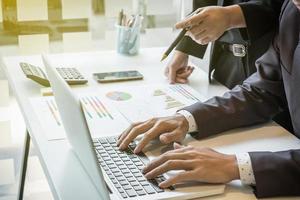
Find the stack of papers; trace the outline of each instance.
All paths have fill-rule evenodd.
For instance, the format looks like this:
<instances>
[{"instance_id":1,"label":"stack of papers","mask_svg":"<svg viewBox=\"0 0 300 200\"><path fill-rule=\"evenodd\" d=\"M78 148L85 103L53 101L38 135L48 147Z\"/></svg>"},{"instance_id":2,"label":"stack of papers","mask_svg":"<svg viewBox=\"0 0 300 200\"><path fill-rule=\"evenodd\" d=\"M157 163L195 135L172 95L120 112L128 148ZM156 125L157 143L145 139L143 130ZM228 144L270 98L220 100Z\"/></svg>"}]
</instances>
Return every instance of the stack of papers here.
<instances>
[{"instance_id":1,"label":"stack of papers","mask_svg":"<svg viewBox=\"0 0 300 200\"><path fill-rule=\"evenodd\" d=\"M92 94L79 94L82 107L92 138L121 134L132 122L136 122L145 121L153 117L161 117L173 115L177 111L182 108L203 100L205 99L198 93L190 87L186 85L143 85L145 86L123 87L115 88L112 90L102 90ZM48 140L64 139L66 136L63 125L54 97L41 97L39 98L32 98L31 102L38 117Z\"/></svg>"}]
</instances>

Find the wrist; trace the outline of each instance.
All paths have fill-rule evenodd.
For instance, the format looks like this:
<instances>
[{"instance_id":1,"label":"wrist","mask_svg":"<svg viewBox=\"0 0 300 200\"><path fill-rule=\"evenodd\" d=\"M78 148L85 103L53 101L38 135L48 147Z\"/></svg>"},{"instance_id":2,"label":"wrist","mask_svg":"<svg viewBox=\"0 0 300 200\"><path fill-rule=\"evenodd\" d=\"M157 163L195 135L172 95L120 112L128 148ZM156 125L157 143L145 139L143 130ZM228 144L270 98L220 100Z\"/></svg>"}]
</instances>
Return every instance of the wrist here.
<instances>
[{"instance_id":1,"label":"wrist","mask_svg":"<svg viewBox=\"0 0 300 200\"><path fill-rule=\"evenodd\" d=\"M240 6L238 5L231 5L233 6L229 6L223 7L223 9L224 13L227 18L227 30L235 28L242 28L246 27L246 24L243 12Z\"/></svg>"},{"instance_id":2,"label":"wrist","mask_svg":"<svg viewBox=\"0 0 300 200\"><path fill-rule=\"evenodd\" d=\"M178 113L175 115L179 122L179 126L183 128L183 130L187 133L189 129L189 125L188 121L185 116L179 113Z\"/></svg>"},{"instance_id":3,"label":"wrist","mask_svg":"<svg viewBox=\"0 0 300 200\"><path fill-rule=\"evenodd\" d=\"M230 176L230 180L236 180L240 179L239 169L238 166L237 159L235 155L228 155L229 164L228 165L228 169L227 167Z\"/></svg>"},{"instance_id":4,"label":"wrist","mask_svg":"<svg viewBox=\"0 0 300 200\"><path fill-rule=\"evenodd\" d=\"M189 56L189 55L181 51L177 50L175 50L175 55L185 58L188 58Z\"/></svg>"}]
</instances>

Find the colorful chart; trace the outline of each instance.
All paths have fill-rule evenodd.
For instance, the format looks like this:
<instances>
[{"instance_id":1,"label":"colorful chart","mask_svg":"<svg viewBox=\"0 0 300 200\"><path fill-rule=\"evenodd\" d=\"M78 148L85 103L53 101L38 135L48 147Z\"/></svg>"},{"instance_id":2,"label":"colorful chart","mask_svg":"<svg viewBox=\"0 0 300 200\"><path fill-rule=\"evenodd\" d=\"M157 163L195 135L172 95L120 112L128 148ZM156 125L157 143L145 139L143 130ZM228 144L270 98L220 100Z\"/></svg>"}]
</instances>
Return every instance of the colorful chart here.
<instances>
[{"instance_id":1,"label":"colorful chart","mask_svg":"<svg viewBox=\"0 0 300 200\"><path fill-rule=\"evenodd\" d=\"M115 119L113 117L106 107L98 97L94 96L85 96L87 97L82 97L81 100L84 104L83 110L84 108L84 110L91 119L93 119L93 116L97 115L100 118L107 118L107 117L111 119L111 120Z\"/></svg>"},{"instance_id":2,"label":"colorful chart","mask_svg":"<svg viewBox=\"0 0 300 200\"><path fill-rule=\"evenodd\" d=\"M131 94L123 92L115 91L111 92L110 92L106 94L106 97L112 100L117 101L126 101L132 98Z\"/></svg>"},{"instance_id":3,"label":"colorful chart","mask_svg":"<svg viewBox=\"0 0 300 200\"><path fill-rule=\"evenodd\" d=\"M51 113L51 114L55 120L58 126L61 126L61 122L60 122L58 110L55 102L54 99L48 99L44 101L46 102L46 103Z\"/></svg>"}]
</instances>

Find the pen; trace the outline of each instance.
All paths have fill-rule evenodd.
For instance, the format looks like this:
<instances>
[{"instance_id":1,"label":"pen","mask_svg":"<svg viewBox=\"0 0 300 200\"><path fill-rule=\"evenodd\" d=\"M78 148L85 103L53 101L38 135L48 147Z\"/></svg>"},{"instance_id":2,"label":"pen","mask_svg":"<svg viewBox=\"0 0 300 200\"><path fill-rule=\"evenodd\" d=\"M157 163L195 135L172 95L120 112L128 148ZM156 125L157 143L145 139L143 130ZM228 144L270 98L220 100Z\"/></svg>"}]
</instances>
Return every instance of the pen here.
<instances>
[{"instance_id":1,"label":"pen","mask_svg":"<svg viewBox=\"0 0 300 200\"><path fill-rule=\"evenodd\" d=\"M177 45L182 39L185 35L187 31L187 28L184 28L176 38L171 44L167 50L168 51L165 51L161 59L162 62L165 58L169 57L168 56ZM191 13L187 18L197 14L201 11L201 9L197 9L197 10Z\"/></svg>"},{"instance_id":2,"label":"pen","mask_svg":"<svg viewBox=\"0 0 300 200\"><path fill-rule=\"evenodd\" d=\"M122 21L124 13L123 9L119 12L118 21L118 25L122 26L120 25L122 25Z\"/></svg>"}]
</instances>

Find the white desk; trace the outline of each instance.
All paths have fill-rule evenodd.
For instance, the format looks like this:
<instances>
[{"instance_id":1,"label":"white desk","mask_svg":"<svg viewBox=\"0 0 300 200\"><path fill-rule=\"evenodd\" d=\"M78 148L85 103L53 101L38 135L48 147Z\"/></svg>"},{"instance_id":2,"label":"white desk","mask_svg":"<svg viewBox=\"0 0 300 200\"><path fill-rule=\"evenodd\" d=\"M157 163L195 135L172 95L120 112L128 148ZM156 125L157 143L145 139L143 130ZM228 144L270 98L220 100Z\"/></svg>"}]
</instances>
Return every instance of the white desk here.
<instances>
[{"instance_id":1,"label":"white desk","mask_svg":"<svg viewBox=\"0 0 300 200\"><path fill-rule=\"evenodd\" d=\"M47 179L55 199L71 200L80 199L98 199L98 195L94 187L75 156L66 140L50 141L46 139L45 132L42 128L37 118L29 101L29 97L36 97L40 96L40 86L25 78L19 66L19 62L28 62L34 65L43 66L40 56L29 56L27 57L10 57L4 58L2 63L10 84L15 94L22 111L28 131L35 146ZM158 83L168 84L163 75L164 65L158 61L164 49L165 48L152 48L148 49L142 49L140 55L133 57L128 57L119 55L114 52L91 52L71 54L63 54L51 56L52 62L57 66L76 66L89 80L88 86L81 86L73 87L75 92L83 92L92 91L96 88L113 87L117 85L130 85ZM231 131L233 134L225 134L212 138L206 139L196 143L205 146L212 147L224 152L230 153L241 152L251 150L281 150L300 147L300 141L283 129L272 123L263 126L247 129ZM99 84L94 81L92 77L92 73L97 72L117 70L128 70L131 69L138 69L146 78L142 81L136 81L123 83L103 84ZM221 95L227 88L217 85L208 85L207 74L201 70L196 69L191 78L190 85L202 94L208 98L215 95ZM241 185L239 181L228 184L225 194L219 196L204 198L205 199L256 199L250 187ZM195 146L196 142L190 138L186 140ZM203 64L207 64L204 60Z\"/></svg>"}]
</instances>

